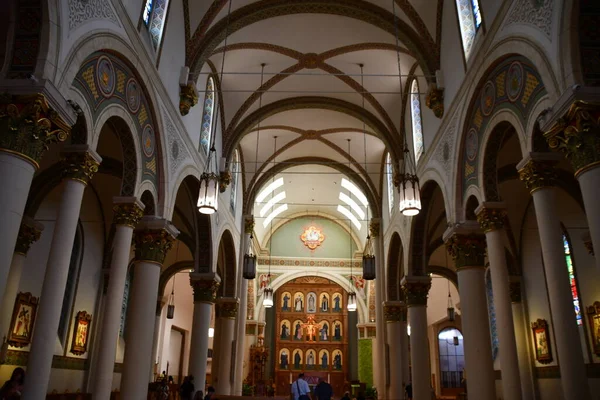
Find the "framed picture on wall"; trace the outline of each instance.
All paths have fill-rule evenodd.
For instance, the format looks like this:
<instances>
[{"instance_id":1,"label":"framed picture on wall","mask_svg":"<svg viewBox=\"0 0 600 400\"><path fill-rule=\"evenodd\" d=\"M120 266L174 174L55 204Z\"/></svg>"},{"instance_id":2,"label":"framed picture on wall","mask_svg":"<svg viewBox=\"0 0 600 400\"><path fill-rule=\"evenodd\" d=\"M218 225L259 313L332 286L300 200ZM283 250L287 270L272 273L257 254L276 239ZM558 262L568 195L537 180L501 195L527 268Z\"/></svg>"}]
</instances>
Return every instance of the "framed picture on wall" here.
<instances>
[{"instance_id":1,"label":"framed picture on wall","mask_svg":"<svg viewBox=\"0 0 600 400\"><path fill-rule=\"evenodd\" d=\"M550 339L548 325L547 321L543 319L539 319L532 323L533 336L536 355L536 360L540 363L545 364L549 363L553 360L552 356Z\"/></svg>"},{"instance_id":2,"label":"framed picture on wall","mask_svg":"<svg viewBox=\"0 0 600 400\"><path fill-rule=\"evenodd\" d=\"M75 318L75 325L73 331L73 336L71 344L71 348L70 353L77 355L84 355L87 351L88 338L90 330L90 325L92 316L85 311L79 311Z\"/></svg>"},{"instance_id":3,"label":"framed picture on wall","mask_svg":"<svg viewBox=\"0 0 600 400\"><path fill-rule=\"evenodd\" d=\"M7 343L12 346L20 348L24 347L30 344L32 335L38 303L38 298L34 297L29 292L25 293L20 292L16 297Z\"/></svg>"},{"instance_id":4,"label":"framed picture on wall","mask_svg":"<svg viewBox=\"0 0 600 400\"><path fill-rule=\"evenodd\" d=\"M600 302L596 301L593 305L587 308L587 313L589 318L590 328L592 339L593 351L596 355L600 356Z\"/></svg>"}]
</instances>

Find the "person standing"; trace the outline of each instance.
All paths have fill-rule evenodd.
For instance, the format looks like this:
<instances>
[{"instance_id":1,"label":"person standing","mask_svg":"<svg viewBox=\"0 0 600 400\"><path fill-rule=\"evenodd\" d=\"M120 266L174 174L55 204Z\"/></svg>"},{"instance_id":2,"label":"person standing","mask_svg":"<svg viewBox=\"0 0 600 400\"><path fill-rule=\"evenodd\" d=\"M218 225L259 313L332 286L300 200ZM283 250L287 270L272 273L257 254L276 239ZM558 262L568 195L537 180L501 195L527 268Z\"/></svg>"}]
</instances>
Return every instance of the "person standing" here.
<instances>
[{"instance_id":1,"label":"person standing","mask_svg":"<svg viewBox=\"0 0 600 400\"><path fill-rule=\"evenodd\" d=\"M308 384L304 379L304 374L300 373L297 380L292 384L292 390L293 400L311 400L310 393L310 388Z\"/></svg>"},{"instance_id":2,"label":"person standing","mask_svg":"<svg viewBox=\"0 0 600 400\"><path fill-rule=\"evenodd\" d=\"M215 393L215 391L214 387L210 386L207 389L207 393L205 397L204 396L204 400L211 400L211 399Z\"/></svg>"},{"instance_id":3,"label":"person standing","mask_svg":"<svg viewBox=\"0 0 600 400\"><path fill-rule=\"evenodd\" d=\"M317 400L330 400L333 396L333 391L331 385L322 378L319 378L319 382L316 387L314 392Z\"/></svg>"},{"instance_id":4,"label":"person standing","mask_svg":"<svg viewBox=\"0 0 600 400\"><path fill-rule=\"evenodd\" d=\"M193 383L194 377L191 375L184 378L184 381L181 386L180 389L181 400L192 400L192 395L194 392L195 387Z\"/></svg>"},{"instance_id":5,"label":"person standing","mask_svg":"<svg viewBox=\"0 0 600 400\"><path fill-rule=\"evenodd\" d=\"M0 399L5 400L15 400L21 398L21 392L23 388L24 380L25 376L25 372L23 368L18 367L13 370L10 380L6 381L0 390Z\"/></svg>"}]
</instances>

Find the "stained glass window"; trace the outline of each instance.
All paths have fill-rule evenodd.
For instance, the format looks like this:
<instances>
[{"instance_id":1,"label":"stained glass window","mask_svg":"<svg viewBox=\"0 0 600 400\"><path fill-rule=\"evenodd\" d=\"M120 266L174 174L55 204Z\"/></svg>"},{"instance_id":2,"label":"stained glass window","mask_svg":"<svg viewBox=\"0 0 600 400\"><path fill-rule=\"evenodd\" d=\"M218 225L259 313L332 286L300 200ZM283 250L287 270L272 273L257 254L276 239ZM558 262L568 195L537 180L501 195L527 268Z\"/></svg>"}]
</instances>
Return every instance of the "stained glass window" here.
<instances>
[{"instance_id":1,"label":"stained glass window","mask_svg":"<svg viewBox=\"0 0 600 400\"><path fill-rule=\"evenodd\" d=\"M441 384L442 388L459 388L461 385L465 363L464 354L464 343L463 336L458 329L449 327L442 330L438 336L441 380Z\"/></svg>"},{"instance_id":2,"label":"stained glass window","mask_svg":"<svg viewBox=\"0 0 600 400\"><path fill-rule=\"evenodd\" d=\"M390 154L388 153L386 157L386 169L387 183L388 199L388 203L390 215L392 214L394 203L394 195L393 172L393 168Z\"/></svg>"},{"instance_id":3,"label":"stained glass window","mask_svg":"<svg viewBox=\"0 0 600 400\"><path fill-rule=\"evenodd\" d=\"M422 128L421 109L419 89L418 83L416 79L412 81L411 92L411 110L412 120L413 140L415 156L415 161L418 161L423 152L423 137Z\"/></svg>"},{"instance_id":4,"label":"stained glass window","mask_svg":"<svg viewBox=\"0 0 600 400\"><path fill-rule=\"evenodd\" d=\"M491 274L489 268L488 268L485 275L486 296L487 300L488 312L492 347L492 351L493 359L495 360L498 353L499 343L497 328L496 314L495 312L494 297L492 287Z\"/></svg>"},{"instance_id":5,"label":"stained glass window","mask_svg":"<svg viewBox=\"0 0 600 400\"><path fill-rule=\"evenodd\" d=\"M234 153L233 163L230 171L232 175L231 186L231 194L230 201L231 209L235 216L236 203L237 199L237 192L238 176L240 173L240 164L239 153L236 149Z\"/></svg>"},{"instance_id":6,"label":"stained glass window","mask_svg":"<svg viewBox=\"0 0 600 400\"><path fill-rule=\"evenodd\" d=\"M578 326L583 324L580 306L580 301L577 287L577 283L575 275L570 244L566 236L563 233L563 239L564 253L567 266L568 270L569 280L576 318Z\"/></svg>"},{"instance_id":7,"label":"stained glass window","mask_svg":"<svg viewBox=\"0 0 600 400\"><path fill-rule=\"evenodd\" d=\"M208 154L210 146L210 142L212 134L213 119L214 109L215 95L214 82L212 77L208 79L206 88L205 95L202 119L200 139L200 148L205 152L203 153Z\"/></svg>"},{"instance_id":8,"label":"stained glass window","mask_svg":"<svg viewBox=\"0 0 600 400\"><path fill-rule=\"evenodd\" d=\"M153 5L149 28L150 35L152 40L152 44L155 50L157 50L161 42L166 19L168 0L152 0Z\"/></svg>"},{"instance_id":9,"label":"stained glass window","mask_svg":"<svg viewBox=\"0 0 600 400\"><path fill-rule=\"evenodd\" d=\"M147 25L151 22L150 21L153 7L153 0L146 0L144 7L143 14L143 20L146 26Z\"/></svg>"},{"instance_id":10,"label":"stained glass window","mask_svg":"<svg viewBox=\"0 0 600 400\"><path fill-rule=\"evenodd\" d=\"M457 10L462 42L465 56L465 59L469 57L476 34L482 23L482 16L478 0L456 0Z\"/></svg>"}]
</instances>

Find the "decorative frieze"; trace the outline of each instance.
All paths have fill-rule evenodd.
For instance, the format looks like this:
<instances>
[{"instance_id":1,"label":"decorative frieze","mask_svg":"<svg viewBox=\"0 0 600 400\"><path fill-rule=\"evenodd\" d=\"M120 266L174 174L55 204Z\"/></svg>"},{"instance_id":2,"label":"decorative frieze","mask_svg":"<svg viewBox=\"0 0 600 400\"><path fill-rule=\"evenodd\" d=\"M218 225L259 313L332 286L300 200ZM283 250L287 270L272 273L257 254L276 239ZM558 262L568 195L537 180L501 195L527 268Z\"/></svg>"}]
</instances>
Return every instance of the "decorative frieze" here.
<instances>
[{"instance_id":1,"label":"decorative frieze","mask_svg":"<svg viewBox=\"0 0 600 400\"><path fill-rule=\"evenodd\" d=\"M184 116L188 114L191 108L197 104L198 100L198 94L195 86L193 82L189 82L186 86L180 86L180 100L179 107L181 115Z\"/></svg>"},{"instance_id":2,"label":"decorative frieze","mask_svg":"<svg viewBox=\"0 0 600 400\"><path fill-rule=\"evenodd\" d=\"M394 301L392 302L385 302L383 306L384 316L384 320L387 322L407 322L407 310L406 305L402 302Z\"/></svg>"},{"instance_id":3,"label":"decorative frieze","mask_svg":"<svg viewBox=\"0 0 600 400\"><path fill-rule=\"evenodd\" d=\"M478 234L459 234L455 233L446 239L446 249L454 261L457 269L468 267L484 268L485 262L485 257L486 243L485 236Z\"/></svg>"},{"instance_id":4,"label":"decorative frieze","mask_svg":"<svg viewBox=\"0 0 600 400\"><path fill-rule=\"evenodd\" d=\"M39 93L31 95L16 95L4 94L0 95L0 150L18 155L33 164L35 168L39 168L39 162L51 143L66 141L71 129L55 110L50 107L44 95Z\"/></svg>"},{"instance_id":5,"label":"decorative frieze","mask_svg":"<svg viewBox=\"0 0 600 400\"><path fill-rule=\"evenodd\" d=\"M575 171L576 177L590 168L600 164L600 104L589 103L582 101L575 101L568 110L565 115L558 120L544 135L551 149L562 152L571 163Z\"/></svg>"},{"instance_id":6,"label":"decorative frieze","mask_svg":"<svg viewBox=\"0 0 600 400\"><path fill-rule=\"evenodd\" d=\"M190 283L193 289L194 295L194 302L215 303L217 292L221 282L219 277L215 274L190 274Z\"/></svg>"},{"instance_id":7,"label":"decorative frieze","mask_svg":"<svg viewBox=\"0 0 600 400\"><path fill-rule=\"evenodd\" d=\"M143 215L144 205L140 202L133 198L124 198L115 201L113 208L114 216L114 223L118 225L125 225L130 227L135 228L139 221Z\"/></svg>"},{"instance_id":8,"label":"decorative frieze","mask_svg":"<svg viewBox=\"0 0 600 400\"><path fill-rule=\"evenodd\" d=\"M94 175L98 170L101 160L101 159L98 155L91 151L87 145L76 145L70 146L74 151L67 151L62 154L62 160L64 165L63 176L68 179L76 180L86 185L90 182Z\"/></svg>"},{"instance_id":9,"label":"decorative frieze","mask_svg":"<svg viewBox=\"0 0 600 400\"><path fill-rule=\"evenodd\" d=\"M162 265L167 253L171 248L174 240L174 237L172 233L166 229L158 229L154 230L148 229L143 229L135 232L134 238L136 261L140 261L153 262Z\"/></svg>"},{"instance_id":10,"label":"decorative frieze","mask_svg":"<svg viewBox=\"0 0 600 400\"><path fill-rule=\"evenodd\" d=\"M415 306L426 306L427 304L428 294L431 287L431 278L427 276L413 276L409 277L405 277L402 281L402 289L405 296L406 304L408 307Z\"/></svg>"},{"instance_id":11,"label":"decorative frieze","mask_svg":"<svg viewBox=\"0 0 600 400\"><path fill-rule=\"evenodd\" d=\"M507 214L506 209L500 206L493 206L486 204L482 204L476 211L477 216L477 220L485 233L497 230L503 229Z\"/></svg>"},{"instance_id":12,"label":"decorative frieze","mask_svg":"<svg viewBox=\"0 0 600 400\"><path fill-rule=\"evenodd\" d=\"M29 250L31 245L39 239L44 228L42 224L35 221L28 217L24 216L22 221L17 240L15 248L15 253L26 255Z\"/></svg>"},{"instance_id":13,"label":"decorative frieze","mask_svg":"<svg viewBox=\"0 0 600 400\"><path fill-rule=\"evenodd\" d=\"M226 298L222 297L217 300L216 307L216 315L218 318L233 319L237 317L239 306L239 298Z\"/></svg>"},{"instance_id":14,"label":"decorative frieze","mask_svg":"<svg viewBox=\"0 0 600 400\"><path fill-rule=\"evenodd\" d=\"M532 193L541 188L555 186L557 178L556 171L554 167L556 162L552 160L540 160L530 159L518 170L519 174L519 178L523 181L527 189Z\"/></svg>"},{"instance_id":15,"label":"decorative frieze","mask_svg":"<svg viewBox=\"0 0 600 400\"><path fill-rule=\"evenodd\" d=\"M444 89L440 89L435 85L431 85L426 96L426 106L432 110L434 114L437 118L442 118L444 113Z\"/></svg>"}]
</instances>

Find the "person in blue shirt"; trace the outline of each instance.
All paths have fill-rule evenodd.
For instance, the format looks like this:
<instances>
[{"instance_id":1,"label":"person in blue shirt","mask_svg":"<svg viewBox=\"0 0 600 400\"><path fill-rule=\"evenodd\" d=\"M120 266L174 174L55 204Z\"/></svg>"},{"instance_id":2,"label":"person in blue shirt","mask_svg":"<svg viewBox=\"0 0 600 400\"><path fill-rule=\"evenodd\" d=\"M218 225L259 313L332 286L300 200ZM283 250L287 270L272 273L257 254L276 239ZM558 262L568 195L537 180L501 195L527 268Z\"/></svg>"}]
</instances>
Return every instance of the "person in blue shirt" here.
<instances>
[{"instance_id":1,"label":"person in blue shirt","mask_svg":"<svg viewBox=\"0 0 600 400\"><path fill-rule=\"evenodd\" d=\"M297 380L292 384L292 390L293 400L310 400L310 388L308 384L304 379L304 374L300 373Z\"/></svg>"}]
</instances>

